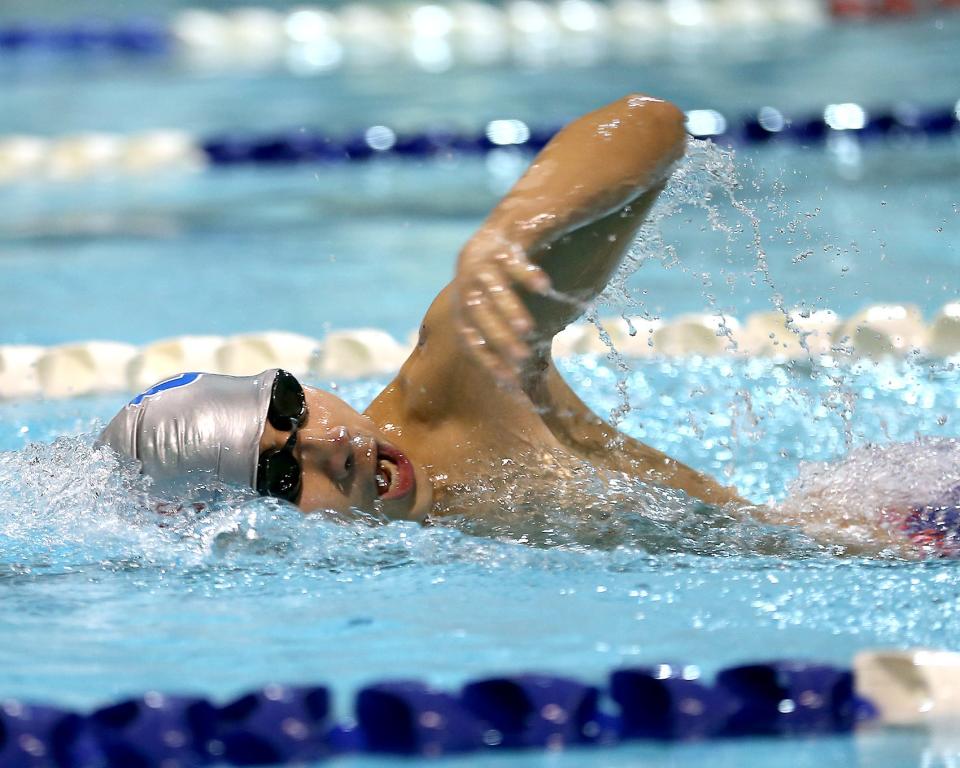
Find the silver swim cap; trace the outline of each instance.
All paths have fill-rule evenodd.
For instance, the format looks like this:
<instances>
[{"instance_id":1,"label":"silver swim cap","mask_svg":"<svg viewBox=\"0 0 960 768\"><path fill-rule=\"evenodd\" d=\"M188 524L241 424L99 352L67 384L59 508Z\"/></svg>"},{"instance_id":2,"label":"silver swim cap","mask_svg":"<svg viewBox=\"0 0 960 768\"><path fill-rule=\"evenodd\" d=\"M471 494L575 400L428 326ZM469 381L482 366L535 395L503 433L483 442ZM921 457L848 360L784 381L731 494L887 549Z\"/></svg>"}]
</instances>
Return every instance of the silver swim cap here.
<instances>
[{"instance_id":1,"label":"silver swim cap","mask_svg":"<svg viewBox=\"0 0 960 768\"><path fill-rule=\"evenodd\" d=\"M259 453L259 444L264 428L277 369L270 369L256 376L240 377L203 373L183 373L160 382L136 397L117 414L98 438L97 445L108 445L121 455L141 461L143 473L158 481L170 481L176 479L199 479L196 475L205 473L225 482L255 487Z\"/></svg>"}]
</instances>

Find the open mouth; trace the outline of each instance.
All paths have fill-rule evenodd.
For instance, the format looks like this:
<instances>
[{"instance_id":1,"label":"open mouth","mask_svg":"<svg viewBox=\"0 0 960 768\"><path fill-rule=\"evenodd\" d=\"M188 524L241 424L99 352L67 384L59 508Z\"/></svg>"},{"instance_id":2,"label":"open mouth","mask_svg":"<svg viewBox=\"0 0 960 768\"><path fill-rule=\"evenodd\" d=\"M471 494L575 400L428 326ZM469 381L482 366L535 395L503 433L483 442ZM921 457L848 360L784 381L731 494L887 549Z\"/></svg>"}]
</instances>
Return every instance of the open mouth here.
<instances>
[{"instance_id":1,"label":"open mouth","mask_svg":"<svg viewBox=\"0 0 960 768\"><path fill-rule=\"evenodd\" d=\"M412 492L415 487L415 476L412 464L402 452L390 445L377 442L377 457L375 475L378 496L385 500L403 498Z\"/></svg>"}]
</instances>

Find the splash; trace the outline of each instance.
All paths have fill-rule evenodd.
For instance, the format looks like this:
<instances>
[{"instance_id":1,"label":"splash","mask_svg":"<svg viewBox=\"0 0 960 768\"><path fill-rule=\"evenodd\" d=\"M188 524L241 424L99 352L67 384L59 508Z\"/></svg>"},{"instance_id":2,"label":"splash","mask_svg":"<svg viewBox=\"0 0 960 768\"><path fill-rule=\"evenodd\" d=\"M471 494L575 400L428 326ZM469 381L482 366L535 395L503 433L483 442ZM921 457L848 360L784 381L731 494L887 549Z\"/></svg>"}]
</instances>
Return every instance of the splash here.
<instances>
[{"instance_id":1,"label":"splash","mask_svg":"<svg viewBox=\"0 0 960 768\"><path fill-rule=\"evenodd\" d=\"M502 460L496 472L479 460L466 470L473 478L450 489L446 498L440 500L434 524L451 527L468 534L544 548L630 549L650 553L740 554L751 553L805 555L817 550L815 544L797 530L770 526L753 517L754 508L731 504L720 507L706 504L677 489L645 482L633 474L601 468L568 455L536 450Z\"/></svg>"},{"instance_id":2,"label":"splash","mask_svg":"<svg viewBox=\"0 0 960 768\"><path fill-rule=\"evenodd\" d=\"M253 497L250 492L226 487L198 486L182 497L158 493L148 478L140 474L136 463L122 460L111 449L93 446L94 435L58 438L52 443L32 443L20 450L0 453L0 535L6 563L33 572L63 572L93 564L114 568L198 565L230 553L242 539L246 554L278 553L288 546L294 531L285 525L300 518L298 511Z\"/></svg>"},{"instance_id":3,"label":"splash","mask_svg":"<svg viewBox=\"0 0 960 768\"><path fill-rule=\"evenodd\" d=\"M787 497L771 517L782 523L801 527L814 538L844 554L875 554L910 557L958 554L957 535L950 510L958 505L950 497L960 485L960 441L948 438L919 438L912 442L861 446L839 462L804 464ZM933 532L925 541L917 525L926 519ZM944 538L953 551L942 545Z\"/></svg>"},{"instance_id":4,"label":"splash","mask_svg":"<svg viewBox=\"0 0 960 768\"><path fill-rule=\"evenodd\" d=\"M285 502L257 497L242 489L203 487L181 497L159 492L135 467L108 449L93 447L93 434L28 445L20 450L0 453L0 543L5 553L3 571L15 575L61 574L86 570L133 571L142 569L213 570L241 568L240 573L273 569L280 563L349 574L370 573L406 565L497 561L517 545L543 550L712 553L783 552L812 553L809 539L753 522L742 510L709 507L677 490L655 486L619 472L599 473L594 466L566 457L546 457L540 452L505 461L499 473L475 461L475 479L455 488L455 507L443 509L428 527L403 523L382 524L380 519L358 511L350 515L320 513L305 515Z\"/></svg>"},{"instance_id":5,"label":"splash","mask_svg":"<svg viewBox=\"0 0 960 768\"><path fill-rule=\"evenodd\" d=\"M725 253L730 257L746 230L751 233L751 241L745 246L753 255L756 270L770 290L772 305L785 315L783 299L775 287L762 241L759 216L736 195L741 188L733 151L710 142L689 138L685 157L674 170L665 189L658 199L604 293L587 313L587 320L597 327L601 339L608 349L608 358L620 373L618 387L621 397L620 403L610 412L610 421L615 425L621 422L632 408L626 381L630 367L599 320L599 307L606 306L616 311L627 324L631 337L637 332L630 318L634 316L655 319L646 306L645 291L638 292L628 287L628 281L647 261L656 261L664 269L686 269L678 255L676 245L666 240L663 230L663 223L691 208L703 212L708 227L723 236ZM728 346L736 350L736 343L710 288L712 279L709 274L698 275L707 304L720 319L718 333L726 337ZM737 218L729 221L719 201L732 209Z\"/></svg>"},{"instance_id":6,"label":"splash","mask_svg":"<svg viewBox=\"0 0 960 768\"><path fill-rule=\"evenodd\" d=\"M795 526L835 552L876 554L912 557L933 553L933 548L905 544L904 510L933 503L940 493L957 486L960 459L949 442L919 441L914 443L858 449L840 464L806 467L787 500L775 512L758 507L756 517L765 522ZM784 317L785 327L797 334L800 346L806 349L806 339L792 321L772 276L759 216L743 199L734 153L711 142L690 139L688 149L605 293L586 315L608 349L608 360L616 372L618 401L609 414L614 425L625 420L637 403L630 391L632 367L599 321L599 305L615 308L635 336L631 316L657 319L646 309L646 292L629 287L628 280L649 260L664 269L687 269L678 255L677 246L666 238L664 224L693 210L703 213L703 227L721 234L729 262L735 250L745 250L753 258L753 273L766 289L771 306ZM796 379L821 380L825 386L812 388L792 387L795 396L806 400L806 419L836 418L839 422L848 452L856 446L855 416L860 403L859 368L849 350L839 346L825 363L787 364L783 369ZM777 222L770 236L800 250L792 263L803 262L812 252L809 224L820 215L820 208L795 215L785 201L786 187L779 178L765 191L763 173L756 173L752 182ZM764 413L755 409L750 388L742 387L730 392L733 441L741 434L756 443L764 438ZM725 335L732 351L737 346L711 291L713 277L698 274L705 300L719 318L718 335ZM823 246L824 253L842 250L829 243ZM940 538L936 554L947 554ZM911 467L909 478L904 477L903 467ZM847 248L856 252L859 247L854 241Z\"/></svg>"},{"instance_id":7,"label":"splash","mask_svg":"<svg viewBox=\"0 0 960 768\"><path fill-rule=\"evenodd\" d=\"M144 542L129 544L138 540L141 529L130 525L144 512L145 480L130 467L123 465L106 451L92 448L92 438L62 437L51 443L33 443L20 450L0 453L0 533L5 551L14 553L17 560L41 563L47 560L67 559L76 550L104 553L120 545L131 552Z\"/></svg>"},{"instance_id":8,"label":"splash","mask_svg":"<svg viewBox=\"0 0 960 768\"><path fill-rule=\"evenodd\" d=\"M630 317L658 320L657 314L649 309L647 289L628 284L635 273L649 261L659 269L676 270L688 274L697 287L709 312L717 318L717 335L725 337L730 352L738 347L728 320L728 311L718 301L716 287L721 278L731 285L748 275L752 286L762 286L766 303L783 317L785 327L796 335L799 347L807 349L807 334L797 327L772 272L765 242L774 239L794 252L791 263L803 263L813 252L815 238L810 228L821 212L819 206L811 211L795 211L787 198L788 187L780 177L768 183L763 169L752 168L750 193L758 196L773 219L769 232L764 232L761 218L748 200L738 170L739 161L733 151L710 142L690 138L684 159L678 164L610 284L586 316L598 329L601 340L607 345L609 362L621 373L620 402L609 414L614 425L621 422L632 408L630 394L622 384L630 368L599 321L601 307L624 320L632 337L638 332ZM678 246L667 233L668 225L694 226L721 236L712 263L740 264L744 253L748 255L753 267L730 270L720 269L720 274L694 271L679 255ZM826 376L832 389L809 407L812 414L820 404L845 425L848 448L855 443L852 419L858 400L846 368L836 367L812 370L813 376ZM849 360L850 349L836 348L835 353L839 360ZM830 253L834 246L829 243L823 246L824 253ZM801 302L800 313L811 311Z\"/></svg>"}]
</instances>

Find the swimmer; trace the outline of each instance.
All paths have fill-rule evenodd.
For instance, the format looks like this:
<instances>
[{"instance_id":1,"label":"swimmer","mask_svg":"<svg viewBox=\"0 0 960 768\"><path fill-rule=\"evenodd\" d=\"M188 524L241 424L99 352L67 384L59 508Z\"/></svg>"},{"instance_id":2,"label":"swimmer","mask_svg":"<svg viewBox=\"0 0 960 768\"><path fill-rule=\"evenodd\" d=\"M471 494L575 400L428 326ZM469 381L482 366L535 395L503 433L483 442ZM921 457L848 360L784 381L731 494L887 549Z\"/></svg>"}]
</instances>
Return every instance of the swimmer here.
<instances>
[{"instance_id":1,"label":"swimmer","mask_svg":"<svg viewBox=\"0 0 960 768\"><path fill-rule=\"evenodd\" d=\"M143 472L159 481L206 473L221 481L249 486L266 496L288 500L305 512L364 510L391 519L424 521L459 509L458 491L509 464L531 478L548 494L558 493L572 466L594 468L599 475L623 473L647 483L679 490L710 505L745 504L735 491L615 429L591 411L558 374L550 354L553 337L578 317L611 279L686 146L683 112L670 103L644 95L630 95L573 121L553 138L460 252L454 276L425 314L416 347L393 380L361 414L330 392L303 385L285 371L271 370L249 378L190 373L168 379L135 398L110 423L99 440L129 458L139 460Z\"/></svg>"}]
</instances>

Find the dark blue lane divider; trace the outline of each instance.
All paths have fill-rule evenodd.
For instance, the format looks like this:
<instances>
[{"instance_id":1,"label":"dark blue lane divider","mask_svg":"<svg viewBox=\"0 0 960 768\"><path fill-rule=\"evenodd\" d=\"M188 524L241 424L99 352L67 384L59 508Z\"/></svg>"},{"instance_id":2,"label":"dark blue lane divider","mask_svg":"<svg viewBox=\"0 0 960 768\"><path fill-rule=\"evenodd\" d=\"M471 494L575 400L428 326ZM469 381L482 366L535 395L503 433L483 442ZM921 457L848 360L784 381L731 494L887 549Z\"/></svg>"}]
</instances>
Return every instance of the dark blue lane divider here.
<instances>
[{"instance_id":1,"label":"dark blue lane divider","mask_svg":"<svg viewBox=\"0 0 960 768\"><path fill-rule=\"evenodd\" d=\"M199 144L213 165L266 165L363 161L375 156L426 158L465 154L483 154L507 145L534 152L543 148L560 126L529 129L505 144L493 140L484 132L461 132L433 129L417 133L395 135L382 125L347 136L335 136L307 129L264 135L222 135L207 138ZM708 110L708 117L688 121L688 130L694 137L741 145L762 145L785 142L802 146L817 146L841 137L864 143L883 141L960 138L960 106L919 109L900 108L895 111L879 111L845 123L825 109L824 115L791 119L768 107L759 111L760 117L728 118ZM384 130L391 138L383 141ZM855 118L862 113L854 111Z\"/></svg>"},{"instance_id":2,"label":"dark blue lane divider","mask_svg":"<svg viewBox=\"0 0 960 768\"><path fill-rule=\"evenodd\" d=\"M846 732L877 715L873 706L855 695L851 671L807 662L778 661L723 669L712 683L699 679L694 668L668 665L622 669L613 672L605 689L566 678L531 674L495 677L469 682L458 692L438 690L416 681L387 681L362 688L355 697L354 721L335 723L328 690L320 686L267 686L222 705L200 698L148 693L83 714L9 699L0 701L0 768L186 768L213 764L274 765L315 761L346 753L430 756L508 749L557 749L569 745L607 746L635 739L669 741L764 735L805 736Z\"/></svg>"},{"instance_id":3,"label":"dark blue lane divider","mask_svg":"<svg viewBox=\"0 0 960 768\"><path fill-rule=\"evenodd\" d=\"M200 145L212 165L318 163L332 162L362 161L378 156L425 158L456 154L483 154L503 146L489 139L485 132L460 133L438 129L397 136L382 125L345 136L333 136L322 132L304 129L260 136L232 135L215 136L202 141ZM509 146L534 151L541 150L561 127L556 126L538 131L529 131L529 136L521 142L510 142ZM382 139L385 131L390 138Z\"/></svg>"},{"instance_id":4,"label":"dark blue lane divider","mask_svg":"<svg viewBox=\"0 0 960 768\"><path fill-rule=\"evenodd\" d=\"M82 21L65 24L19 23L0 27L0 54L65 52L74 53L145 54L166 54L171 47L173 39L165 23L147 20L135 20L120 22L96 21Z\"/></svg>"}]
</instances>

